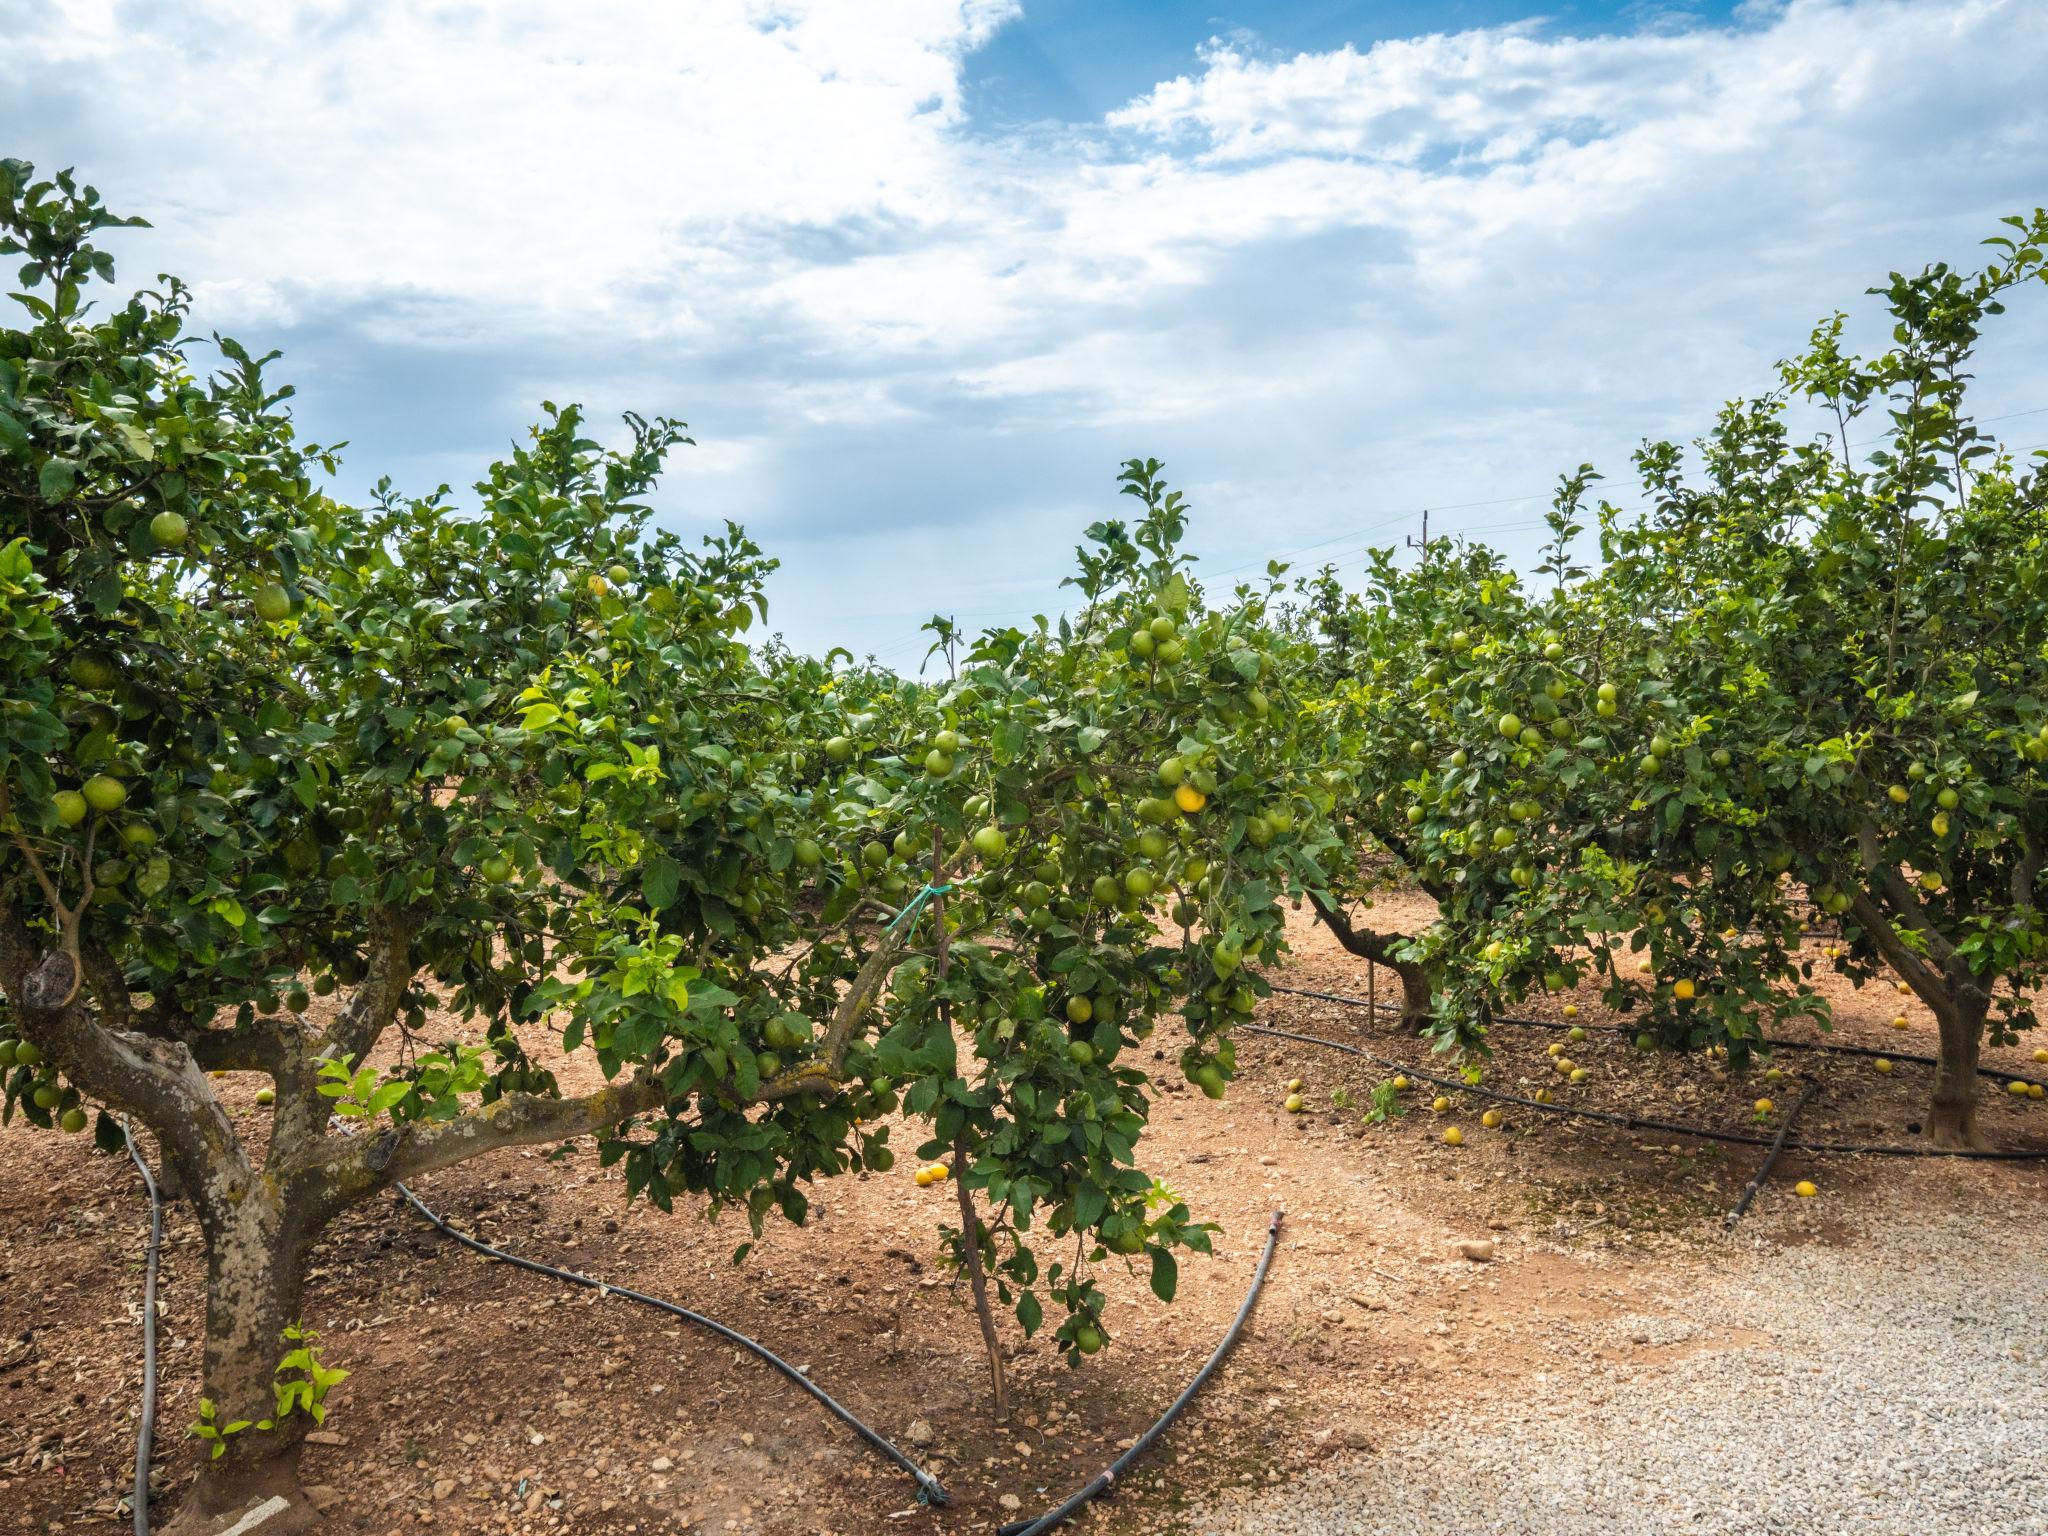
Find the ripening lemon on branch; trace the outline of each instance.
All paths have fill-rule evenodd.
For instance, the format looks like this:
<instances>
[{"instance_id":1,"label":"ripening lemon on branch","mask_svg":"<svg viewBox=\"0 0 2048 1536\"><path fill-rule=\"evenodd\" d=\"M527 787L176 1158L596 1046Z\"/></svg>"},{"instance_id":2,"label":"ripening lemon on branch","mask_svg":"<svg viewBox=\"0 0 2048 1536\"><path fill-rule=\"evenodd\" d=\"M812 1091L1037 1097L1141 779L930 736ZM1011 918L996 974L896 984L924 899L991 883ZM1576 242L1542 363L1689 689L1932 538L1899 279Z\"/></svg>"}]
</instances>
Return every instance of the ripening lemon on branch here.
<instances>
[{"instance_id":1,"label":"ripening lemon on branch","mask_svg":"<svg viewBox=\"0 0 2048 1536\"><path fill-rule=\"evenodd\" d=\"M1190 783L1183 782L1175 787L1172 799L1176 807L1184 814L1193 815L1203 810L1207 803L1207 796Z\"/></svg>"},{"instance_id":2,"label":"ripening lemon on branch","mask_svg":"<svg viewBox=\"0 0 2048 1536\"><path fill-rule=\"evenodd\" d=\"M1696 988L1694 982L1689 979L1681 978L1674 983L1673 990L1674 996L1680 1000L1692 1000L1696 994Z\"/></svg>"}]
</instances>

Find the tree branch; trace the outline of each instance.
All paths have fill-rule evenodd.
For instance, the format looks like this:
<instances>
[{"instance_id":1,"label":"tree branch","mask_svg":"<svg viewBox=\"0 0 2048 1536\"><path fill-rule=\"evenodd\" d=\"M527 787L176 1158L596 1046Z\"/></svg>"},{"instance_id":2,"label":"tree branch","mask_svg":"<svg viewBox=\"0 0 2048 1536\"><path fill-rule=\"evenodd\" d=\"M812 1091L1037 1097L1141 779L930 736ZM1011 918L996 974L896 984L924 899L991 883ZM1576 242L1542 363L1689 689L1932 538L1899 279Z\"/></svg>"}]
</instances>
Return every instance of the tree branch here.
<instances>
[{"instance_id":1,"label":"tree branch","mask_svg":"<svg viewBox=\"0 0 2048 1536\"><path fill-rule=\"evenodd\" d=\"M407 1122L339 1144L323 1137L285 1163L275 1151L267 1168L288 1180L315 1175L321 1219L382 1188L502 1148L560 1141L608 1130L671 1102L660 1071L644 1067L632 1077L576 1099L516 1093L444 1122ZM738 1107L813 1094L826 1097L840 1090L845 1050L908 939L907 929L887 932L837 1003L816 1059L760 1085L752 1096L741 1096L729 1085L705 1090Z\"/></svg>"},{"instance_id":2,"label":"tree branch","mask_svg":"<svg viewBox=\"0 0 2048 1536\"><path fill-rule=\"evenodd\" d=\"M203 1221L210 1222L248 1193L253 1173L235 1130L184 1043L103 1027L86 1004L75 999L55 1008L29 1007L22 999L34 967L39 964L37 941L14 905L0 900L0 988L16 1008L23 1035L43 1049L50 1060L92 1100L135 1117L153 1130L197 1205Z\"/></svg>"},{"instance_id":3,"label":"tree branch","mask_svg":"<svg viewBox=\"0 0 2048 1536\"><path fill-rule=\"evenodd\" d=\"M1903 941L1867 886L1851 893L1852 909L1887 961L1924 1000L1942 996L1971 1002L1988 1001L1988 992L1928 915L1912 885L1884 855L1880 833L1869 821L1860 819L1855 830L1859 852L1871 881L1898 917L1925 945L1931 961Z\"/></svg>"},{"instance_id":4,"label":"tree branch","mask_svg":"<svg viewBox=\"0 0 2048 1536\"><path fill-rule=\"evenodd\" d=\"M379 905L370 911L368 972L319 1044L321 1055L359 1065L392 1023L416 967L409 948L412 935L410 913Z\"/></svg>"}]
</instances>

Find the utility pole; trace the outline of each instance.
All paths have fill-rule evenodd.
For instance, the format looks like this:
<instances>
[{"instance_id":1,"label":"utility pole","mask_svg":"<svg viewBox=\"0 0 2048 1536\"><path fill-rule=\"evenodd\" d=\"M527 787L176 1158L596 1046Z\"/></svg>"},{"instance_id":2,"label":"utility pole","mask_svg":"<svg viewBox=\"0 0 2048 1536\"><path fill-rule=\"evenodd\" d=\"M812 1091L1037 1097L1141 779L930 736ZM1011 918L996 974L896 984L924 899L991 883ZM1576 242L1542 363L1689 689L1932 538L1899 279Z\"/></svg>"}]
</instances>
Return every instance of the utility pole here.
<instances>
[{"instance_id":1,"label":"utility pole","mask_svg":"<svg viewBox=\"0 0 2048 1536\"><path fill-rule=\"evenodd\" d=\"M1422 561L1426 563L1429 549L1429 509L1425 508L1422 512L1422 530L1419 542L1414 536L1409 536L1406 541L1409 547L1419 549Z\"/></svg>"}]
</instances>

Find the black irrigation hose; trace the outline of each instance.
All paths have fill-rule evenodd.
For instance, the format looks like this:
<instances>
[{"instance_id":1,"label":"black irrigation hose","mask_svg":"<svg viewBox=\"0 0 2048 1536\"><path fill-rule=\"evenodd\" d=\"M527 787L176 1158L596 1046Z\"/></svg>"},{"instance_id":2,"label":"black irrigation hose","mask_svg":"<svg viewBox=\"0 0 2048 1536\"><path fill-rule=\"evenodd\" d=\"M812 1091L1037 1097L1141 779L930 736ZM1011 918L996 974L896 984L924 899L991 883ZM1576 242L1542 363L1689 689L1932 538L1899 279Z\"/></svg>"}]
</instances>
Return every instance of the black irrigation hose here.
<instances>
[{"instance_id":1,"label":"black irrigation hose","mask_svg":"<svg viewBox=\"0 0 2048 1536\"><path fill-rule=\"evenodd\" d=\"M1937 1066L1937 1057L1831 1042L1810 1042L1760 1037L1756 1043L1769 1049L1845 1055ZM1494 1017L1489 1023L1561 1031L1577 1027L1591 1033L1630 1034L1628 1027L1598 1024L1582 1025L1567 1021L1503 1015ZM1271 991L1386 1012L1399 1012L1397 1005L1375 1003L1355 996L1267 983ZM1978 1076L2000 1082L2018 1081L2031 1083L2037 1080L2021 1074L1981 1065L1975 1069Z\"/></svg>"},{"instance_id":2,"label":"black irrigation hose","mask_svg":"<svg viewBox=\"0 0 2048 1536\"><path fill-rule=\"evenodd\" d=\"M999 1526L997 1536L1042 1536L1073 1516L1089 1501L1112 1488L1120 1476L1170 1427L1236 1343L1262 1289L1277 1246L1277 1238L1284 1211L1276 1210L1271 1217L1267 1239L1250 1287L1229 1329L1197 1374L1156 1423L1099 1475L1055 1508L1041 1515Z\"/></svg>"},{"instance_id":3,"label":"black irrigation hose","mask_svg":"<svg viewBox=\"0 0 2048 1536\"><path fill-rule=\"evenodd\" d=\"M1361 1057L1382 1067L1457 1091L1545 1112L1617 1125L1634 1130L1648 1130L1734 1144L1770 1147L1776 1138L1706 1128L1540 1101L1437 1075L1398 1061L1383 1058L1346 1043L1266 1026L1239 1025L1236 1032L1271 1036L1316 1045ZM1949 1149L1879 1144L1787 1142L1789 1148L1815 1153L1885 1155L1907 1157L1948 1157L1992 1161L2023 1161L2048 1160L2048 1149L2004 1150Z\"/></svg>"},{"instance_id":4,"label":"black irrigation hose","mask_svg":"<svg viewBox=\"0 0 2048 1536\"><path fill-rule=\"evenodd\" d=\"M158 1186L124 1119L122 1129L128 1151L144 1182L150 1203L151 1228L146 1260L143 1305L144 1374L135 1453L134 1490L132 1498L133 1530L136 1536L149 1536L149 1473L157 1400L157 1346L156 1301L162 1228L162 1204Z\"/></svg>"},{"instance_id":5,"label":"black irrigation hose","mask_svg":"<svg viewBox=\"0 0 2048 1536\"><path fill-rule=\"evenodd\" d=\"M780 1372L875 1449L917 1481L919 1503L943 1506L949 1497L936 1479L799 1371L757 1341L707 1316L665 1300L504 1251L461 1232L440 1217L402 1182L394 1187L416 1211L444 1235L472 1251L525 1270L649 1306L706 1329L748 1351Z\"/></svg>"},{"instance_id":6,"label":"black irrigation hose","mask_svg":"<svg viewBox=\"0 0 2048 1536\"><path fill-rule=\"evenodd\" d=\"M1740 1195L1735 1205L1724 1218L1724 1230L1731 1230L1747 1211L1780 1154L1784 1149L1792 1127L1803 1109L1818 1090L1819 1084L1809 1081L1798 1099L1787 1114L1766 1157Z\"/></svg>"}]
</instances>

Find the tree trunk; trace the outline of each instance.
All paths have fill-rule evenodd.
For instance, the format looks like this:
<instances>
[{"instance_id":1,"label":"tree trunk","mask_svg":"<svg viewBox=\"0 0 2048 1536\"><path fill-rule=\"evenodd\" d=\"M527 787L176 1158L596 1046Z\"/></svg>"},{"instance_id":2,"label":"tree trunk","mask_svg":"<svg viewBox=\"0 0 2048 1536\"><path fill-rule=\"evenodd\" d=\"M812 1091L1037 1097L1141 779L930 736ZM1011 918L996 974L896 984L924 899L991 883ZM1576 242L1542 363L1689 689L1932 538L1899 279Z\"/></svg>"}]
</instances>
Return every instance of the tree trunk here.
<instances>
[{"instance_id":1,"label":"tree trunk","mask_svg":"<svg viewBox=\"0 0 2048 1536\"><path fill-rule=\"evenodd\" d=\"M1403 991L1402 1022L1404 1027L1419 1032L1427 1026L1433 1016L1434 990L1430 976L1423 966L1410 961L1389 961L1389 965L1399 977Z\"/></svg>"},{"instance_id":2,"label":"tree trunk","mask_svg":"<svg viewBox=\"0 0 2048 1536\"><path fill-rule=\"evenodd\" d=\"M283 1331L298 1320L311 1235L258 1186L208 1230L207 1326L202 1393L214 1406L216 1427L246 1419L251 1426L228 1437L224 1455L203 1461L198 1478L165 1536L194 1536L228 1527L244 1511L282 1500L276 1514L250 1529L265 1536L312 1530L318 1519L301 1488L299 1467L303 1436L311 1424L304 1412L296 1412L268 1431L255 1426L274 1415L276 1366L288 1349ZM212 1442L200 1442L202 1455L209 1455Z\"/></svg>"},{"instance_id":3,"label":"tree trunk","mask_svg":"<svg viewBox=\"0 0 2048 1536\"><path fill-rule=\"evenodd\" d=\"M1930 1136L1937 1146L1959 1149L1977 1149L1984 1145L1977 1125L1978 1073L1986 1009L1963 998L1934 1004L1939 1030L1939 1045L1929 1123Z\"/></svg>"},{"instance_id":4,"label":"tree trunk","mask_svg":"<svg viewBox=\"0 0 2048 1536\"><path fill-rule=\"evenodd\" d=\"M1403 1027L1420 1032L1433 1017L1435 990L1431 973L1420 963L1396 956L1395 949L1408 943L1406 936L1385 934L1352 922L1346 911L1311 895L1312 907L1326 928L1348 952L1391 969L1399 977L1403 992L1401 1019Z\"/></svg>"}]
</instances>

